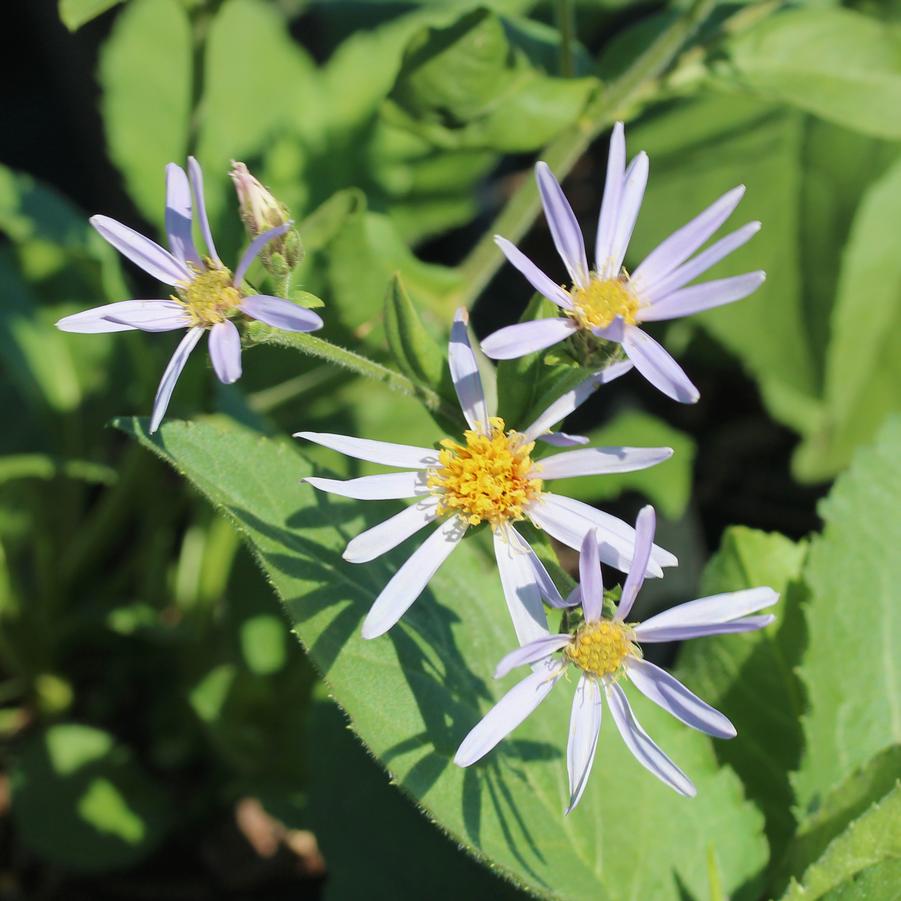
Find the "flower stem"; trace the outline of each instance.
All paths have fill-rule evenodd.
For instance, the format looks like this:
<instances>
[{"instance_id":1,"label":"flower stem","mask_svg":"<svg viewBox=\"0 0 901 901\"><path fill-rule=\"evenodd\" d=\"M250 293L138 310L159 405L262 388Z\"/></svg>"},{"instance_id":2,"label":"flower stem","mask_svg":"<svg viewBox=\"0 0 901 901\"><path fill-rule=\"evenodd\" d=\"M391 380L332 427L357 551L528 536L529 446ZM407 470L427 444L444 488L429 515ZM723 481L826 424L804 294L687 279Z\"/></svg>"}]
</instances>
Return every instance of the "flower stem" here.
<instances>
[{"instance_id":1,"label":"flower stem","mask_svg":"<svg viewBox=\"0 0 901 901\"><path fill-rule=\"evenodd\" d=\"M560 75L569 79L575 75L574 55L575 31L575 23L574 4L573 0L556 0L556 7L557 23L560 36Z\"/></svg>"},{"instance_id":2,"label":"flower stem","mask_svg":"<svg viewBox=\"0 0 901 901\"><path fill-rule=\"evenodd\" d=\"M562 180L595 139L643 96L648 86L670 64L686 41L706 18L716 4L716 0L694 0L690 7L651 43L630 67L591 100L579 120L545 147L540 156ZM540 211L540 202L533 179L525 179L481 239L459 266L463 286L457 303L467 306L479 296L498 270L504 258L494 245L493 235L500 234L516 244L525 234Z\"/></svg>"}]
</instances>

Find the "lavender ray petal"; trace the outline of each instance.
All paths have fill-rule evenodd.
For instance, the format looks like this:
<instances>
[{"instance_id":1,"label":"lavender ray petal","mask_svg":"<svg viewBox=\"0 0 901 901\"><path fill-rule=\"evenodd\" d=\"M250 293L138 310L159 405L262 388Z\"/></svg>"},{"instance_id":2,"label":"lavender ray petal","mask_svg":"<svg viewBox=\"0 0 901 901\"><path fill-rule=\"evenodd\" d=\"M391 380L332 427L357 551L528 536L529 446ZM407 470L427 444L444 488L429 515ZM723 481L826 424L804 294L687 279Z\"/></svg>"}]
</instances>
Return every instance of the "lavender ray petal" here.
<instances>
[{"instance_id":1,"label":"lavender ray petal","mask_svg":"<svg viewBox=\"0 0 901 901\"><path fill-rule=\"evenodd\" d=\"M628 356L638 370L650 383L667 396L681 403L695 403L699 399L700 393L679 365L660 344L640 329L631 326L627 332L623 345Z\"/></svg>"},{"instance_id":2,"label":"lavender ray petal","mask_svg":"<svg viewBox=\"0 0 901 901\"><path fill-rule=\"evenodd\" d=\"M595 270L606 278L610 267L610 262L613 255L613 243L619 214L620 200L623 188L626 152L623 123L618 121L613 128L609 145L607 166L603 197L599 214L595 248Z\"/></svg>"},{"instance_id":3,"label":"lavender ray petal","mask_svg":"<svg viewBox=\"0 0 901 901\"><path fill-rule=\"evenodd\" d=\"M138 311L152 310L162 312L168 310L173 302L169 300L127 300L103 305L63 317L55 324L60 330L73 333L106 333L133 330L136 326L113 320L108 317L122 314L126 315Z\"/></svg>"},{"instance_id":4,"label":"lavender ray petal","mask_svg":"<svg viewBox=\"0 0 901 901\"><path fill-rule=\"evenodd\" d=\"M640 511L636 520L635 535L635 552L623 589L621 597L613 618L616 621L623 621L628 615L644 582L647 565L652 550L656 524L656 516L653 506L647 505Z\"/></svg>"},{"instance_id":5,"label":"lavender ray petal","mask_svg":"<svg viewBox=\"0 0 901 901\"><path fill-rule=\"evenodd\" d=\"M96 215L90 218L90 222L100 235L120 253L150 275L162 282L173 286L189 282L192 276L184 264L155 242L130 228L106 216Z\"/></svg>"},{"instance_id":6,"label":"lavender ray petal","mask_svg":"<svg viewBox=\"0 0 901 901\"><path fill-rule=\"evenodd\" d=\"M467 767L478 761L488 753L504 738L525 720L547 696L562 674L550 661L546 662L551 665L539 667L505 694L500 700L466 736L455 754L454 761L458 766Z\"/></svg>"},{"instance_id":7,"label":"lavender ray petal","mask_svg":"<svg viewBox=\"0 0 901 901\"><path fill-rule=\"evenodd\" d=\"M178 345L165 370L155 396L149 431L151 435L156 432L164 416L177 380L190 354L205 330L200 327L194 327L189 330Z\"/></svg>"},{"instance_id":8,"label":"lavender ray petal","mask_svg":"<svg viewBox=\"0 0 901 901\"><path fill-rule=\"evenodd\" d=\"M209 348L214 370L222 384L230 384L236 382L242 375L241 344L240 334L234 324L229 319L215 325L210 329L209 342Z\"/></svg>"},{"instance_id":9,"label":"lavender ray petal","mask_svg":"<svg viewBox=\"0 0 901 901\"><path fill-rule=\"evenodd\" d=\"M431 578L444 562L460 541L465 531L454 517L441 524L406 561L397 571L376 599L362 625L362 638L373 639L383 634L393 627L412 604L420 595Z\"/></svg>"},{"instance_id":10,"label":"lavender ray petal","mask_svg":"<svg viewBox=\"0 0 901 901\"><path fill-rule=\"evenodd\" d=\"M573 305L568 293L542 271L511 242L499 235L495 235L494 240L507 259L529 282L538 293L564 309L571 309Z\"/></svg>"},{"instance_id":11,"label":"lavender ray petal","mask_svg":"<svg viewBox=\"0 0 901 901\"><path fill-rule=\"evenodd\" d=\"M496 529L493 536L494 550L503 591L518 642L524 644L549 633L540 587L531 558L531 548L511 526L504 530Z\"/></svg>"},{"instance_id":12,"label":"lavender ray petal","mask_svg":"<svg viewBox=\"0 0 901 901\"><path fill-rule=\"evenodd\" d=\"M465 309L459 308L452 327L448 351L449 359L449 366L455 390L465 418L471 429L485 433L488 429L489 416L476 360L470 344L467 329L468 315Z\"/></svg>"},{"instance_id":13,"label":"lavender ray petal","mask_svg":"<svg viewBox=\"0 0 901 901\"><path fill-rule=\"evenodd\" d=\"M562 598L553 580L543 564L530 546L529 548L530 562L533 569L536 581L542 598L553 607L558 608L569 606Z\"/></svg>"},{"instance_id":14,"label":"lavender ray petal","mask_svg":"<svg viewBox=\"0 0 901 901\"><path fill-rule=\"evenodd\" d=\"M711 281L679 290L669 294L650 306L644 307L640 312L641 321L661 321L690 315L740 300L757 290L765 280L765 272L758 271L734 277Z\"/></svg>"},{"instance_id":15,"label":"lavender ray petal","mask_svg":"<svg viewBox=\"0 0 901 901\"><path fill-rule=\"evenodd\" d=\"M243 299L240 305L242 312L254 319L279 329L296 332L308 332L317 330L323 326L323 321L320 316L311 310L299 306L285 299L267 295L253 295Z\"/></svg>"},{"instance_id":16,"label":"lavender ray petal","mask_svg":"<svg viewBox=\"0 0 901 901\"><path fill-rule=\"evenodd\" d=\"M306 477L303 481L319 490L345 497L362 500L380 500L413 498L429 492L422 470L407 472L396 472L366 476L345 480L311 477Z\"/></svg>"},{"instance_id":17,"label":"lavender ray petal","mask_svg":"<svg viewBox=\"0 0 901 901\"><path fill-rule=\"evenodd\" d=\"M519 323L500 329L480 342L483 353L491 359L514 359L544 349L565 339L579 328L573 319L567 318L544 319Z\"/></svg>"},{"instance_id":18,"label":"lavender ray petal","mask_svg":"<svg viewBox=\"0 0 901 901\"><path fill-rule=\"evenodd\" d=\"M565 814L569 814L579 802L586 787L596 752L602 717L602 699L597 681L583 674L580 678L572 703L567 753L567 764L570 798Z\"/></svg>"},{"instance_id":19,"label":"lavender ray petal","mask_svg":"<svg viewBox=\"0 0 901 901\"><path fill-rule=\"evenodd\" d=\"M586 436L573 435L565 432L554 432L539 436L537 440L552 446L566 448L585 445L590 443L590 438Z\"/></svg>"},{"instance_id":20,"label":"lavender ray petal","mask_svg":"<svg viewBox=\"0 0 901 901\"><path fill-rule=\"evenodd\" d=\"M769 587L757 587L738 591L719 594L687 602L669 609L643 622L642 627L702 626L727 622L774 605L779 599L779 594Z\"/></svg>"},{"instance_id":21,"label":"lavender ray petal","mask_svg":"<svg viewBox=\"0 0 901 901\"><path fill-rule=\"evenodd\" d=\"M614 278L619 275L634 229L644 196L648 178L649 163L647 155L642 151L633 160L626 172L616 227L611 250L611 262L605 275L609 278Z\"/></svg>"},{"instance_id":22,"label":"lavender ray petal","mask_svg":"<svg viewBox=\"0 0 901 901\"><path fill-rule=\"evenodd\" d=\"M438 455L434 449L397 444L334 434L303 431L294 433L293 437L307 440L354 458L398 468L424 469L437 463Z\"/></svg>"},{"instance_id":23,"label":"lavender ray petal","mask_svg":"<svg viewBox=\"0 0 901 901\"><path fill-rule=\"evenodd\" d=\"M733 738L737 733L734 726L727 717L699 698L678 680L659 667L645 660L631 657L625 661L626 672L633 683L642 694L672 715L690 727L714 737L725 739Z\"/></svg>"},{"instance_id":24,"label":"lavender ray petal","mask_svg":"<svg viewBox=\"0 0 901 901\"><path fill-rule=\"evenodd\" d=\"M612 683L605 687L607 701L616 726L629 750L640 764L680 794L691 797L697 793L695 787L689 778L656 744L643 729L635 717L624 692L619 685Z\"/></svg>"},{"instance_id":25,"label":"lavender ray petal","mask_svg":"<svg viewBox=\"0 0 901 901\"><path fill-rule=\"evenodd\" d=\"M582 233L572 209L555 177L545 162L538 162L535 168L536 178L545 214L555 246L569 273L572 283L581 287L586 287L589 279L589 272Z\"/></svg>"},{"instance_id":26,"label":"lavender ray petal","mask_svg":"<svg viewBox=\"0 0 901 901\"><path fill-rule=\"evenodd\" d=\"M233 282L236 286L240 285L247 271L265 245L286 232L293 227L293 222L288 222L258 235L245 250L234 273Z\"/></svg>"},{"instance_id":27,"label":"lavender ray petal","mask_svg":"<svg viewBox=\"0 0 901 901\"><path fill-rule=\"evenodd\" d=\"M199 254L194 244L192 234L192 206L191 191L187 176L184 170L174 163L169 163L166 168L166 198L165 225L170 249L175 257L183 264L190 262L201 270L203 265Z\"/></svg>"},{"instance_id":28,"label":"lavender ray petal","mask_svg":"<svg viewBox=\"0 0 901 901\"><path fill-rule=\"evenodd\" d=\"M548 480L600 474L623 473L645 469L669 459L674 451L670 448L596 447L566 451L541 459L539 463L541 477Z\"/></svg>"},{"instance_id":29,"label":"lavender ray petal","mask_svg":"<svg viewBox=\"0 0 901 901\"><path fill-rule=\"evenodd\" d=\"M626 333L627 326L622 316L616 316L611 324L592 328L591 332L595 335L605 340L617 343L622 343Z\"/></svg>"},{"instance_id":30,"label":"lavender ray petal","mask_svg":"<svg viewBox=\"0 0 901 901\"><path fill-rule=\"evenodd\" d=\"M342 556L347 561L353 563L364 563L373 560L396 547L428 524L434 521L437 515L438 498L425 498L419 502L409 506L399 513L361 533L348 543Z\"/></svg>"},{"instance_id":31,"label":"lavender ray petal","mask_svg":"<svg viewBox=\"0 0 901 901\"><path fill-rule=\"evenodd\" d=\"M585 533L581 546L579 560L579 576L581 600L585 621L589 623L597 622L602 618L603 606L603 584L599 554L599 538L596 531L592 529Z\"/></svg>"},{"instance_id":32,"label":"lavender ray petal","mask_svg":"<svg viewBox=\"0 0 901 901\"><path fill-rule=\"evenodd\" d=\"M649 627L643 623L635 628L636 639L644 643L657 643L681 641L724 634L735 634L758 630L770 624L775 620L775 616L768 614L757 616L752 616L724 623L692 626Z\"/></svg>"},{"instance_id":33,"label":"lavender ray petal","mask_svg":"<svg viewBox=\"0 0 901 901\"><path fill-rule=\"evenodd\" d=\"M198 223L207 251L208 256L218 265L222 265L214 243L205 204L202 170L197 160L193 157L188 157L188 172L193 191Z\"/></svg>"},{"instance_id":34,"label":"lavender ray petal","mask_svg":"<svg viewBox=\"0 0 901 901\"><path fill-rule=\"evenodd\" d=\"M495 679L500 679L517 667L537 662L550 656L570 643L572 639L569 634L547 634L532 640L504 656L497 666L494 675Z\"/></svg>"}]
</instances>

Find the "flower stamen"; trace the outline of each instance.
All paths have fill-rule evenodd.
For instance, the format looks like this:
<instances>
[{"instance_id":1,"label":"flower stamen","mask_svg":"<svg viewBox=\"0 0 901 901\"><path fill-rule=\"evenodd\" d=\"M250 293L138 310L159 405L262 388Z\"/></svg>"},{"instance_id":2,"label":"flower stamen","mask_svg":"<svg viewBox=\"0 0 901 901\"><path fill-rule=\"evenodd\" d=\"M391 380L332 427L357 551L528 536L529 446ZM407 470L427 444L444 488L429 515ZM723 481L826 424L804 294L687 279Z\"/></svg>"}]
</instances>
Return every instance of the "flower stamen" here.
<instances>
[{"instance_id":1,"label":"flower stamen","mask_svg":"<svg viewBox=\"0 0 901 901\"><path fill-rule=\"evenodd\" d=\"M608 620L600 620L592 623L583 623L576 632L571 643L564 648L564 654L577 666L585 672L598 677L608 676L616 673L621 667L624 660L630 655L639 656L640 652L633 642L634 634L630 626L624 623Z\"/></svg>"},{"instance_id":2,"label":"flower stamen","mask_svg":"<svg viewBox=\"0 0 901 901\"><path fill-rule=\"evenodd\" d=\"M602 279L593 274L586 288L575 286L569 291L574 307L568 314L583 328L591 329L607 327L620 315L626 324L636 325L639 306L638 299L630 289L626 277Z\"/></svg>"},{"instance_id":3,"label":"flower stamen","mask_svg":"<svg viewBox=\"0 0 901 901\"><path fill-rule=\"evenodd\" d=\"M233 284L233 274L228 268L208 263L208 268L201 270L189 264L193 276L190 282L184 283L177 287L178 297L174 298L183 304L191 319L191 326L209 327L224 321L235 313L242 299L240 291Z\"/></svg>"}]
</instances>

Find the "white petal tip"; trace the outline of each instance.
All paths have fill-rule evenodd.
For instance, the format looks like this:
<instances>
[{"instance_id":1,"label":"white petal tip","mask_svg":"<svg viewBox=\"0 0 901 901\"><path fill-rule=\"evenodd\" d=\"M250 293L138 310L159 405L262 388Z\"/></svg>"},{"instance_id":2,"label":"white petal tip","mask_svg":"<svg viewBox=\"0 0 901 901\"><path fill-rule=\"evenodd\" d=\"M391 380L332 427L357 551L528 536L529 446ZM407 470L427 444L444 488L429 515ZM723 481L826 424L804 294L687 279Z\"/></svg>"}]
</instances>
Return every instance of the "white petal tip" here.
<instances>
[{"instance_id":1,"label":"white petal tip","mask_svg":"<svg viewBox=\"0 0 901 901\"><path fill-rule=\"evenodd\" d=\"M292 433L292 437L301 439L310 440L316 433L304 431Z\"/></svg>"},{"instance_id":2,"label":"white petal tip","mask_svg":"<svg viewBox=\"0 0 901 901\"><path fill-rule=\"evenodd\" d=\"M361 629L361 637L366 640L371 640L379 637L385 633L388 629L382 629L368 624L368 621L365 621Z\"/></svg>"},{"instance_id":3,"label":"white petal tip","mask_svg":"<svg viewBox=\"0 0 901 901\"><path fill-rule=\"evenodd\" d=\"M535 165L535 169L536 173L550 172L550 168L546 162L540 159Z\"/></svg>"},{"instance_id":4,"label":"white petal tip","mask_svg":"<svg viewBox=\"0 0 901 901\"><path fill-rule=\"evenodd\" d=\"M455 321L460 322L464 324L468 324L469 319L469 315L467 310L463 307L459 307L456 311L455 316Z\"/></svg>"}]
</instances>

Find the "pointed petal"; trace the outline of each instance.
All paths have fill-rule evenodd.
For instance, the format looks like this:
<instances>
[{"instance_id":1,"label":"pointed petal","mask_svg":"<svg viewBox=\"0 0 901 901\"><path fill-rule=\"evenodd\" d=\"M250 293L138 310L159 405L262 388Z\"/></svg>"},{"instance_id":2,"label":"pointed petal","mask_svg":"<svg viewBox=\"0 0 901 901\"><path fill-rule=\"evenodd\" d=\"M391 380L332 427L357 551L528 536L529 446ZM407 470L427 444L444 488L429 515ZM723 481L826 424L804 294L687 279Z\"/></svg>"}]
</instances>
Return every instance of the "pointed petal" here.
<instances>
[{"instance_id":1,"label":"pointed petal","mask_svg":"<svg viewBox=\"0 0 901 901\"><path fill-rule=\"evenodd\" d=\"M530 546L530 561L542 598L553 607L558 608L562 608L570 605L564 601L550 575L541 561Z\"/></svg>"},{"instance_id":2,"label":"pointed petal","mask_svg":"<svg viewBox=\"0 0 901 901\"><path fill-rule=\"evenodd\" d=\"M549 660L507 692L501 699L469 733L464 739L453 760L458 766L466 767L478 761L527 718L547 696L562 674L562 670L556 662Z\"/></svg>"},{"instance_id":3,"label":"pointed petal","mask_svg":"<svg viewBox=\"0 0 901 901\"><path fill-rule=\"evenodd\" d=\"M288 222L262 233L255 238L244 252L234 273L233 282L236 286L240 284L250 266L267 243L283 234L293 227L293 222Z\"/></svg>"},{"instance_id":4,"label":"pointed petal","mask_svg":"<svg viewBox=\"0 0 901 901\"><path fill-rule=\"evenodd\" d=\"M163 283L173 286L191 281L191 274L184 264L155 242L130 228L106 216L96 215L90 218L91 224L105 240L111 244L116 250L143 270Z\"/></svg>"},{"instance_id":5,"label":"pointed petal","mask_svg":"<svg viewBox=\"0 0 901 901\"><path fill-rule=\"evenodd\" d=\"M565 339L578 330L578 325L572 318L561 318L543 319L519 323L502 328L486 338L481 343L482 350L490 359L514 359L544 349Z\"/></svg>"},{"instance_id":6,"label":"pointed petal","mask_svg":"<svg viewBox=\"0 0 901 901\"><path fill-rule=\"evenodd\" d=\"M603 585L598 548L599 542L597 532L592 529L585 533L581 546L579 560L579 579L581 600L585 621L589 623L597 622L602 618L603 606Z\"/></svg>"},{"instance_id":7,"label":"pointed petal","mask_svg":"<svg viewBox=\"0 0 901 901\"><path fill-rule=\"evenodd\" d=\"M583 403L601 386L609 383L629 371L633 365L630 361L623 361L608 366L563 395L551 404L523 433L527 440L532 441L550 432L554 425L562 421Z\"/></svg>"},{"instance_id":8,"label":"pointed petal","mask_svg":"<svg viewBox=\"0 0 901 901\"><path fill-rule=\"evenodd\" d=\"M198 342L204 331L202 327L194 327L188 331L179 344L169 362L163 375L156 394L153 407L149 432L153 434L158 428L164 416L177 380L191 352Z\"/></svg>"},{"instance_id":9,"label":"pointed petal","mask_svg":"<svg viewBox=\"0 0 901 901\"><path fill-rule=\"evenodd\" d=\"M427 498L412 505L381 523L361 533L349 542L342 556L347 561L353 563L362 563L370 561L393 549L435 519L437 514L437 498Z\"/></svg>"},{"instance_id":10,"label":"pointed petal","mask_svg":"<svg viewBox=\"0 0 901 901\"><path fill-rule=\"evenodd\" d=\"M602 716L602 703L600 689L596 680L583 674L580 678L573 700L571 712L569 736L567 750L567 766L569 781L570 801L565 813L570 813L579 802L586 786L596 752Z\"/></svg>"},{"instance_id":11,"label":"pointed petal","mask_svg":"<svg viewBox=\"0 0 901 901\"><path fill-rule=\"evenodd\" d=\"M241 340L238 330L231 321L227 320L217 324L210 329L209 344L210 354L214 369L220 381L225 384L235 383L242 375L241 350Z\"/></svg>"},{"instance_id":12,"label":"pointed petal","mask_svg":"<svg viewBox=\"0 0 901 901\"><path fill-rule=\"evenodd\" d=\"M555 246L569 273L572 283L583 287L588 285L589 273L582 233L572 209L555 177L545 162L538 162L535 168L536 178L545 214Z\"/></svg>"},{"instance_id":13,"label":"pointed petal","mask_svg":"<svg viewBox=\"0 0 901 901\"><path fill-rule=\"evenodd\" d=\"M680 794L691 797L696 794L696 789L688 777L654 742L643 729L637 720L621 687L616 684L608 684L605 689L608 704L615 723L620 734L628 748L639 763Z\"/></svg>"},{"instance_id":14,"label":"pointed petal","mask_svg":"<svg viewBox=\"0 0 901 901\"><path fill-rule=\"evenodd\" d=\"M308 477L302 480L320 490L346 497L363 500L378 500L411 498L428 492L423 471L413 471L372 475L346 480L342 480L314 477Z\"/></svg>"},{"instance_id":15,"label":"pointed petal","mask_svg":"<svg viewBox=\"0 0 901 901\"><path fill-rule=\"evenodd\" d=\"M648 178L649 163L647 155L642 151L633 160L626 172L615 234L612 246L610 268L607 277L616 277L620 272L643 200Z\"/></svg>"},{"instance_id":16,"label":"pointed petal","mask_svg":"<svg viewBox=\"0 0 901 901\"><path fill-rule=\"evenodd\" d=\"M586 436L573 435L563 432L555 432L539 436L537 440L552 446L568 448L569 447L586 445L590 442L590 438Z\"/></svg>"},{"instance_id":17,"label":"pointed petal","mask_svg":"<svg viewBox=\"0 0 901 901\"><path fill-rule=\"evenodd\" d=\"M529 642L509 653L499 662L494 674L495 679L501 679L514 668L536 662L550 656L570 643L573 638L568 634L547 634Z\"/></svg>"},{"instance_id":18,"label":"pointed petal","mask_svg":"<svg viewBox=\"0 0 901 901\"><path fill-rule=\"evenodd\" d=\"M304 431L294 433L293 437L307 440L355 458L398 468L424 469L437 463L437 453L434 449L411 446L326 433Z\"/></svg>"},{"instance_id":19,"label":"pointed petal","mask_svg":"<svg viewBox=\"0 0 901 901\"><path fill-rule=\"evenodd\" d=\"M497 234L494 240L507 259L529 282L538 293L564 309L572 309L572 303L568 293L542 271L511 242Z\"/></svg>"},{"instance_id":20,"label":"pointed petal","mask_svg":"<svg viewBox=\"0 0 901 901\"><path fill-rule=\"evenodd\" d=\"M468 315L465 309L459 308L452 327L449 345L449 366L455 390L465 418L471 429L485 433L488 428L488 413L476 359L471 347L467 331Z\"/></svg>"},{"instance_id":21,"label":"pointed petal","mask_svg":"<svg viewBox=\"0 0 901 901\"><path fill-rule=\"evenodd\" d=\"M627 572L634 554L635 533L633 528L618 518L576 500L544 491L539 499L530 506L527 512L537 525L566 545L579 550L586 531L597 528L599 541L599 555L601 562L613 566L623 572ZM662 575L661 567L677 565L678 561L675 556L657 545L653 545L646 572L648 577L658 577Z\"/></svg>"},{"instance_id":22,"label":"pointed petal","mask_svg":"<svg viewBox=\"0 0 901 901\"><path fill-rule=\"evenodd\" d=\"M254 295L244 298L240 305L242 312L254 319L287 331L306 332L317 330L323 326L323 319L313 311L299 306L285 299L266 295Z\"/></svg>"},{"instance_id":23,"label":"pointed petal","mask_svg":"<svg viewBox=\"0 0 901 901\"><path fill-rule=\"evenodd\" d=\"M103 305L63 317L55 324L60 330L73 333L107 333L132 330L139 326L116 320L108 317L132 315L137 312L152 314L157 317L162 317L171 311L172 300L159 300L127 300Z\"/></svg>"},{"instance_id":24,"label":"pointed petal","mask_svg":"<svg viewBox=\"0 0 901 901\"><path fill-rule=\"evenodd\" d=\"M680 682L664 670L645 660L629 656L625 662L626 672L633 683L645 696L672 715L694 729L715 737L725 739L733 738L737 734L735 728L728 718L699 698Z\"/></svg>"},{"instance_id":25,"label":"pointed petal","mask_svg":"<svg viewBox=\"0 0 901 901\"><path fill-rule=\"evenodd\" d=\"M637 639L644 643L667 642L679 641L724 634L734 634L755 631L768 625L776 619L774 615L768 615L751 616L723 623L702 625L672 626L655 626L642 623L635 627L635 634Z\"/></svg>"},{"instance_id":26,"label":"pointed petal","mask_svg":"<svg viewBox=\"0 0 901 901\"><path fill-rule=\"evenodd\" d=\"M192 206L191 191L187 176L184 170L174 163L169 163L166 168L166 198L165 225L170 249L177 260L184 264L189 261L199 268L204 267L193 241L192 232Z\"/></svg>"},{"instance_id":27,"label":"pointed petal","mask_svg":"<svg viewBox=\"0 0 901 901\"><path fill-rule=\"evenodd\" d=\"M682 403L695 403L699 398L699 392L679 365L660 344L643 331L635 327L630 327L627 331L623 344L624 349L635 366L644 377L659 390L667 396Z\"/></svg>"},{"instance_id":28,"label":"pointed petal","mask_svg":"<svg viewBox=\"0 0 901 901\"><path fill-rule=\"evenodd\" d=\"M465 531L454 516L440 525L397 571L376 599L363 624L362 638L373 639L383 634L394 626L425 588L428 582L460 541Z\"/></svg>"},{"instance_id":29,"label":"pointed petal","mask_svg":"<svg viewBox=\"0 0 901 901\"><path fill-rule=\"evenodd\" d=\"M595 266L598 273L608 278L612 265L613 247L624 180L626 150L623 123L617 121L612 131L608 153L608 159L603 197L599 215L595 249Z\"/></svg>"},{"instance_id":30,"label":"pointed petal","mask_svg":"<svg viewBox=\"0 0 901 901\"><path fill-rule=\"evenodd\" d=\"M653 506L647 505L640 511L636 520L635 535L635 553L623 589L620 601L613 617L614 621L623 621L629 614L645 578L645 573L652 548L656 525L656 516Z\"/></svg>"},{"instance_id":31,"label":"pointed petal","mask_svg":"<svg viewBox=\"0 0 901 901\"><path fill-rule=\"evenodd\" d=\"M725 194L692 220L667 238L650 253L634 272L632 282L636 290L641 293L674 270L703 244L729 217L741 199L745 191L744 186L740 186Z\"/></svg>"},{"instance_id":32,"label":"pointed petal","mask_svg":"<svg viewBox=\"0 0 901 901\"><path fill-rule=\"evenodd\" d=\"M779 599L779 594L769 587L756 587L749 589L714 595L681 604L667 610L643 622L643 626L661 627L706 625L727 622L774 605Z\"/></svg>"},{"instance_id":33,"label":"pointed petal","mask_svg":"<svg viewBox=\"0 0 901 901\"><path fill-rule=\"evenodd\" d=\"M640 313L641 321L661 321L689 315L742 299L755 291L765 280L765 274L762 270L734 277L711 281L679 290L670 294L648 307L643 308Z\"/></svg>"},{"instance_id":34,"label":"pointed petal","mask_svg":"<svg viewBox=\"0 0 901 901\"><path fill-rule=\"evenodd\" d=\"M626 333L627 326L622 316L616 316L612 323L606 326L592 328L591 332L595 335L605 340L617 343L622 343Z\"/></svg>"},{"instance_id":35,"label":"pointed petal","mask_svg":"<svg viewBox=\"0 0 901 901\"><path fill-rule=\"evenodd\" d=\"M500 577L509 612L519 644L523 644L548 634L548 627L539 585L530 555L531 548L511 526L504 530L496 529L493 537L494 549Z\"/></svg>"},{"instance_id":36,"label":"pointed petal","mask_svg":"<svg viewBox=\"0 0 901 901\"><path fill-rule=\"evenodd\" d=\"M542 479L548 480L598 474L622 473L646 469L670 458L674 451L670 448L596 447L562 452L542 459L536 464Z\"/></svg>"},{"instance_id":37,"label":"pointed petal","mask_svg":"<svg viewBox=\"0 0 901 901\"><path fill-rule=\"evenodd\" d=\"M761 223L754 221L740 228L716 242L707 249L680 266L667 276L644 288L643 295L652 304L701 275L725 257L742 246L760 230Z\"/></svg>"},{"instance_id":38,"label":"pointed petal","mask_svg":"<svg viewBox=\"0 0 901 901\"><path fill-rule=\"evenodd\" d=\"M196 217L207 251L207 255L216 263L221 265L221 261L217 253L213 240L205 204L202 170L197 160L193 157L188 157L188 171L193 191L196 210Z\"/></svg>"},{"instance_id":39,"label":"pointed petal","mask_svg":"<svg viewBox=\"0 0 901 901\"><path fill-rule=\"evenodd\" d=\"M105 318L111 323L147 332L162 332L191 327L191 319L182 305L174 301L161 300L159 301L134 301L108 305L117 309L108 311Z\"/></svg>"}]
</instances>

